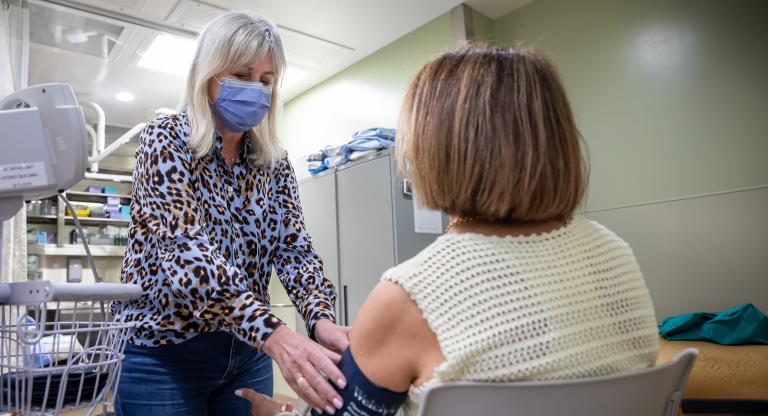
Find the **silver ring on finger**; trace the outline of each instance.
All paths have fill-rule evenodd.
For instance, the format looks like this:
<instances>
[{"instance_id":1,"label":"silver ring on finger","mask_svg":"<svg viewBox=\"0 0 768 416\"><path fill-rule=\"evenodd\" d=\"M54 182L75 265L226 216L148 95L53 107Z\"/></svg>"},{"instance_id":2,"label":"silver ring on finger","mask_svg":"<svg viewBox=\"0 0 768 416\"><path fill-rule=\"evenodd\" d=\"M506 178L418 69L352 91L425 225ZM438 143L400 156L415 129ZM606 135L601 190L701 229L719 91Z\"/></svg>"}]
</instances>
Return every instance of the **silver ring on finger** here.
<instances>
[{"instance_id":1,"label":"silver ring on finger","mask_svg":"<svg viewBox=\"0 0 768 416\"><path fill-rule=\"evenodd\" d=\"M302 384L306 385L307 384L307 380L303 376L299 376L297 380L297 384L299 387L299 388L303 389L304 386Z\"/></svg>"}]
</instances>

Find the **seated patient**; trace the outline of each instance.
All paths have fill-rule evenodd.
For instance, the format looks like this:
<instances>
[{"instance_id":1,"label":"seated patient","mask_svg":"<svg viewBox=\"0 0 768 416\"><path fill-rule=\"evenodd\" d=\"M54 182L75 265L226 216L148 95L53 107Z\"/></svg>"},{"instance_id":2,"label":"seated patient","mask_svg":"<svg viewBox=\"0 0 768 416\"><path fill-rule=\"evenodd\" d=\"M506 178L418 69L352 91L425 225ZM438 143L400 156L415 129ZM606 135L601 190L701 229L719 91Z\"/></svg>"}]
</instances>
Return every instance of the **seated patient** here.
<instances>
[{"instance_id":1,"label":"seated patient","mask_svg":"<svg viewBox=\"0 0 768 416\"><path fill-rule=\"evenodd\" d=\"M454 381L507 382L521 380L569 379L617 374L654 365L658 349L658 338L652 302L635 258L628 244L602 225L573 214L585 194L586 171L582 157L580 139L566 94L553 66L536 50L466 47L439 56L422 68L410 85L400 117L397 148L400 165L412 181L420 204L446 213L453 218L448 231L415 257L387 271L362 307L350 335L350 348L343 354L342 367L349 384L341 391L345 407L336 414L363 415L394 414L401 406L407 415L417 414L421 395L429 386Z\"/></svg>"}]
</instances>

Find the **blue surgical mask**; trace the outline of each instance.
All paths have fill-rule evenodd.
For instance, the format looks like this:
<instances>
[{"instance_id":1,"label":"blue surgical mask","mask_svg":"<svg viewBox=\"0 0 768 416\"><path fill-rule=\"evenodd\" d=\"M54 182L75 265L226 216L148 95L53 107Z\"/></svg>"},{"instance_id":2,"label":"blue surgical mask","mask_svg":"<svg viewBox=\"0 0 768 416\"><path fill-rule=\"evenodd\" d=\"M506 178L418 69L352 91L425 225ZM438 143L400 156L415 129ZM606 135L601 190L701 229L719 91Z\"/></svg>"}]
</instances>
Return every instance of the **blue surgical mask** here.
<instances>
[{"instance_id":1,"label":"blue surgical mask","mask_svg":"<svg viewBox=\"0 0 768 416\"><path fill-rule=\"evenodd\" d=\"M244 132L258 125L268 113L271 105L272 89L259 82L250 82L227 78L220 80L216 78L220 85L218 98L213 102L217 117L226 129L235 132Z\"/></svg>"}]
</instances>

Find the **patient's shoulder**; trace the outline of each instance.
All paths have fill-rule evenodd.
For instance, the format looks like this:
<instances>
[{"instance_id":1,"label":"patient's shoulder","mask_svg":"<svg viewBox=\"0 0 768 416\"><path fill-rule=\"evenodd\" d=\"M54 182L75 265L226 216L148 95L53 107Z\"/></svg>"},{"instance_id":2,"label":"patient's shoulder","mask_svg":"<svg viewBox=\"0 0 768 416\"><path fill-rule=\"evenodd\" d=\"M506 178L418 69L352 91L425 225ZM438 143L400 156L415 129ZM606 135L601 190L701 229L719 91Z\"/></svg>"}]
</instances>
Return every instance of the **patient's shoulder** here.
<instances>
[{"instance_id":1,"label":"patient's shoulder","mask_svg":"<svg viewBox=\"0 0 768 416\"><path fill-rule=\"evenodd\" d=\"M455 242L451 235L446 234L439 237L411 258L385 271L382 276L382 280L388 280L407 287L409 283L419 279L424 272L433 268L436 261L440 262L447 256L455 255L451 251Z\"/></svg>"},{"instance_id":2,"label":"patient's shoulder","mask_svg":"<svg viewBox=\"0 0 768 416\"><path fill-rule=\"evenodd\" d=\"M403 391L417 380L423 378L424 371L429 371L443 360L437 339L424 318L421 311L411 297L399 284L384 280L375 287L364 303L359 312L350 334L350 349L359 367L369 380L378 386L395 391Z\"/></svg>"}]
</instances>

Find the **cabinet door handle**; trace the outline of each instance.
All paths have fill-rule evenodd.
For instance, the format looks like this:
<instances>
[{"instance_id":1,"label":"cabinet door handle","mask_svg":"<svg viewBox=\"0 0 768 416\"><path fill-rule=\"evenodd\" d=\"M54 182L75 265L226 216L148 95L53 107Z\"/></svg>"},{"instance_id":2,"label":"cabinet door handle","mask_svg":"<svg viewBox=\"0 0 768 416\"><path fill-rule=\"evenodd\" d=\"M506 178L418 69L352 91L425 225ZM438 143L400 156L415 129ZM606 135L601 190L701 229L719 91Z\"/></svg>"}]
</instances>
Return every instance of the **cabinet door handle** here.
<instances>
[{"instance_id":1,"label":"cabinet door handle","mask_svg":"<svg viewBox=\"0 0 768 416\"><path fill-rule=\"evenodd\" d=\"M411 199L413 196L413 190L412 183L409 179L405 178L407 179L403 179L402 192L405 199Z\"/></svg>"},{"instance_id":2,"label":"cabinet door handle","mask_svg":"<svg viewBox=\"0 0 768 416\"><path fill-rule=\"evenodd\" d=\"M347 285L344 285L342 289L343 295L343 307L344 323L345 327L350 325L349 321L348 312L348 302L347 289Z\"/></svg>"}]
</instances>

